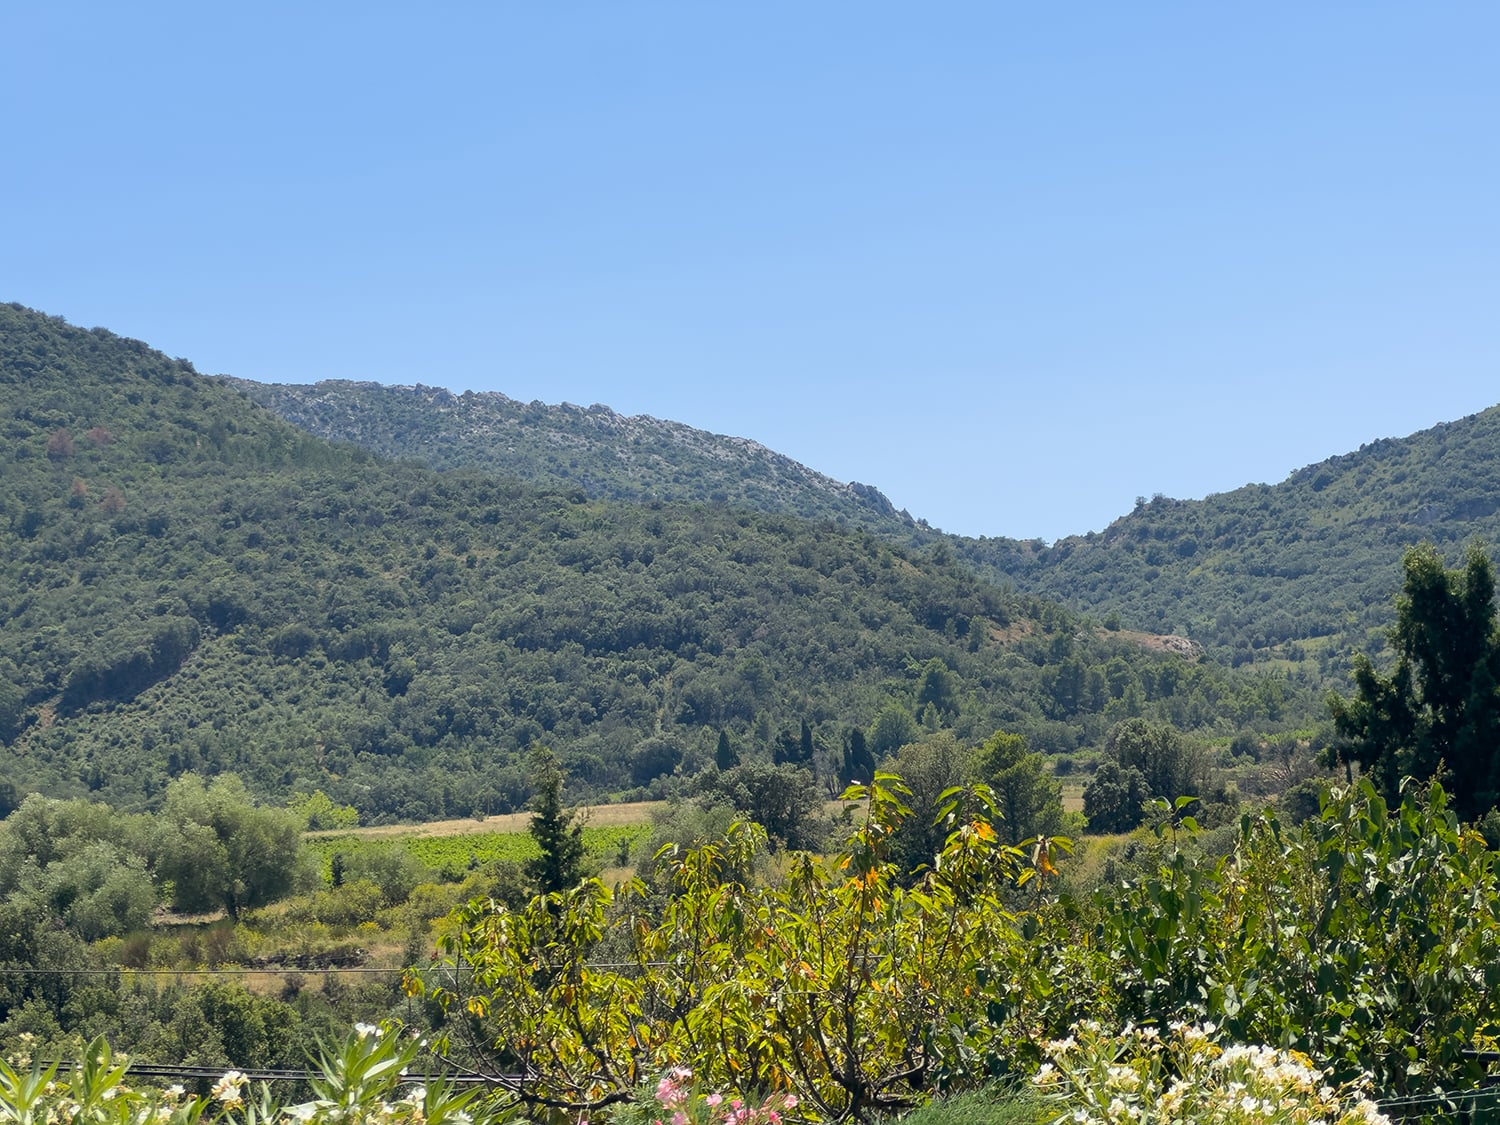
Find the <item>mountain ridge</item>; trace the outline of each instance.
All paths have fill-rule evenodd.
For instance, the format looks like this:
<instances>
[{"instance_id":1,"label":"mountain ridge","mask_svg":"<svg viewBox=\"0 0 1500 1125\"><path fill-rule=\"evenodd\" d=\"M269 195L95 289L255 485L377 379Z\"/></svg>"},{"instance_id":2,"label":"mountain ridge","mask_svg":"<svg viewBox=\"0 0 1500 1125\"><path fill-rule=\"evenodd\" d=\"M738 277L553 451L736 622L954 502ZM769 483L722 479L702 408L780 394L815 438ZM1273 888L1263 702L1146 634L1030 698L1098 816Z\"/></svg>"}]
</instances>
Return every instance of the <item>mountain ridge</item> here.
<instances>
[{"instance_id":1,"label":"mountain ridge","mask_svg":"<svg viewBox=\"0 0 1500 1125\"><path fill-rule=\"evenodd\" d=\"M1499 405L1398 438L1382 438L1295 470L1276 485L1250 484L1194 501L1157 496L1098 531L1039 545L1000 539L965 540L959 549L983 572L1088 613L1119 613L1138 626L1185 633L1236 659L1283 656L1313 644L1327 652L1333 674L1352 649L1380 645L1400 579L1400 557L1409 545L1431 540L1454 565L1471 539L1494 545L1500 538L1500 416Z\"/></svg>"},{"instance_id":2,"label":"mountain ridge","mask_svg":"<svg viewBox=\"0 0 1500 1125\"><path fill-rule=\"evenodd\" d=\"M898 509L875 486L837 480L747 437L718 434L652 415L624 415L605 405L524 403L497 391L458 393L420 383L389 385L366 381L326 380L311 384L269 384L224 376L248 396L294 424L328 439L352 442L384 456L416 458L439 469L475 465L525 480L577 484L591 496L632 501L711 502L864 526L899 538L930 529ZM415 436L370 424L377 404L410 426L413 402L430 415ZM473 444L507 442L483 456Z\"/></svg>"}]
</instances>

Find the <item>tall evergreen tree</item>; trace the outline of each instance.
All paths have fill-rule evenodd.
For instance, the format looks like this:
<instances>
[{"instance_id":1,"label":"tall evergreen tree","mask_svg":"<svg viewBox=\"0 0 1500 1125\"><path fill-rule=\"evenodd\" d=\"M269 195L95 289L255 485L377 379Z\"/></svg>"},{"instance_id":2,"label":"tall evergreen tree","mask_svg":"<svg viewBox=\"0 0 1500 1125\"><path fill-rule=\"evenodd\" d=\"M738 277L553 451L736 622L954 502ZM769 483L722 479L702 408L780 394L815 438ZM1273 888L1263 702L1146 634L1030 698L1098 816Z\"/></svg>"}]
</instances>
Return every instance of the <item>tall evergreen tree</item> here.
<instances>
[{"instance_id":1,"label":"tall evergreen tree","mask_svg":"<svg viewBox=\"0 0 1500 1125\"><path fill-rule=\"evenodd\" d=\"M719 733L715 754L715 764L720 771L726 771L738 765L740 761L738 753L734 748L726 731L721 729Z\"/></svg>"},{"instance_id":2,"label":"tall evergreen tree","mask_svg":"<svg viewBox=\"0 0 1500 1125\"><path fill-rule=\"evenodd\" d=\"M956 679L953 672L940 658L934 657L923 666L915 701L915 708L919 716L927 706L932 707L939 720L951 718L959 712Z\"/></svg>"},{"instance_id":3,"label":"tall evergreen tree","mask_svg":"<svg viewBox=\"0 0 1500 1125\"><path fill-rule=\"evenodd\" d=\"M1471 545L1462 570L1447 570L1434 545L1425 543L1409 549L1403 560L1404 582L1389 643L1398 660L1391 674L1383 677L1365 654L1355 656L1355 693L1349 700L1335 695L1328 698L1339 740L1331 750L1338 761L1361 764L1389 804L1398 803L1401 783L1406 776L1424 780L1437 775L1452 796L1454 811L1465 819L1479 819L1500 800L1500 634L1496 621L1494 568L1484 550Z\"/></svg>"},{"instance_id":4,"label":"tall evergreen tree","mask_svg":"<svg viewBox=\"0 0 1500 1125\"><path fill-rule=\"evenodd\" d=\"M1011 844L1039 835L1054 835L1060 830L1063 819L1061 784L1048 773L1043 755L1030 751L1024 736L1000 731L991 736L975 753L975 772L978 778L991 787L1002 816L997 829L1005 842Z\"/></svg>"},{"instance_id":5,"label":"tall evergreen tree","mask_svg":"<svg viewBox=\"0 0 1500 1125\"><path fill-rule=\"evenodd\" d=\"M846 784L863 783L867 784L872 781L876 763L873 755L868 748L867 741L864 733L860 728L850 727L845 731L843 763L843 780Z\"/></svg>"},{"instance_id":6,"label":"tall evergreen tree","mask_svg":"<svg viewBox=\"0 0 1500 1125\"><path fill-rule=\"evenodd\" d=\"M547 894L570 889L586 876L585 851L582 835L584 825L577 821L575 810L565 808L561 802L564 778L552 750L540 747L532 755L533 796L530 804L533 814L527 829L539 846L542 855L526 863L526 873L539 893Z\"/></svg>"}]
</instances>

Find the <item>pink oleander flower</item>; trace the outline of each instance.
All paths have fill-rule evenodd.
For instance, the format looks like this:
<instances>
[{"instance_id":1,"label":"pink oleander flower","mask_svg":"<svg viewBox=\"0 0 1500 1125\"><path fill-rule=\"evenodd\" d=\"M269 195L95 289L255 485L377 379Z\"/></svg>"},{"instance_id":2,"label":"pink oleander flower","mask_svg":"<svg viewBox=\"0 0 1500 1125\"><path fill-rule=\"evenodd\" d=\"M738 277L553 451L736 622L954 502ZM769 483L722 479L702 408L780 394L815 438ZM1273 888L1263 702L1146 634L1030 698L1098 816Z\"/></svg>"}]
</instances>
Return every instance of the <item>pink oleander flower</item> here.
<instances>
[{"instance_id":1,"label":"pink oleander flower","mask_svg":"<svg viewBox=\"0 0 1500 1125\"><path fill-rule=\"evenodd\" d=\"M670 1077L663 1077L658 1083L656 1090L656 1099L662 1106L671 1107L679 1105L685 1100L686 1092Z\"/></svg>"}]
</instances>

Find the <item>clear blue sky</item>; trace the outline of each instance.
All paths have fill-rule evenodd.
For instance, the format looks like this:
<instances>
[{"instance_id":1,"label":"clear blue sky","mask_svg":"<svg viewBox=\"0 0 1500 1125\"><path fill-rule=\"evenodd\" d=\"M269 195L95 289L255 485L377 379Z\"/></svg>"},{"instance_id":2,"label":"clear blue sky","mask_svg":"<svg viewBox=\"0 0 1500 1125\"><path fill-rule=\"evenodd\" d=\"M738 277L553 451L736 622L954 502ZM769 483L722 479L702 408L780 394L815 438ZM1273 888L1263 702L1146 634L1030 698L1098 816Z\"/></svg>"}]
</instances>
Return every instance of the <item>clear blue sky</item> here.
<instances>
[{"instance_id":1,"label":"clear blue sky","mask_svg":"<svg viewBox=\"0 0 1500 1125\"><path fill-rule=\"evenodd\" d=\"M1188 498L1266 480L1375 438L1403 434L1500 402L1500 4L855 3L77 4L12 4L1 37L0 297L142 339L205 370L276 382L347 378L501 391L521 400L597 402L759 440L834 477L874 483L907 509L950 531L1050 537L1100 528L1155 491Z\"/></svg>"}]
</instances>

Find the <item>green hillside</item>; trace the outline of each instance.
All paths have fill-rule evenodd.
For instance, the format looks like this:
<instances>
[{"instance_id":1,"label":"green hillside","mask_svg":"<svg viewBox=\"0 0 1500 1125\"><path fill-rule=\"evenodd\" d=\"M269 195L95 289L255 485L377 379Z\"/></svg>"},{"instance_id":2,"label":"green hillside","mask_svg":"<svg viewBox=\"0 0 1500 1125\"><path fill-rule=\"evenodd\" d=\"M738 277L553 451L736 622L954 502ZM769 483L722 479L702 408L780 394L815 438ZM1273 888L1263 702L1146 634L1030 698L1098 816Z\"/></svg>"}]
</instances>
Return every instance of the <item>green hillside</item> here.
<instances>
[{"instance_id":1,"label":"green hillside","mask_svg":"<svg viewBox=\"0 0 1500 1125\"><path fill-rule=\"evenodd\" d=\"M0 305L0 412L9 454L0 487L0 777L10 793L92 794L126 807L150 807L175 774L234 770L265 796L319 788L373 820L507 811L526 799L525 748L548 742L571 772L575 796L642 792L709 762L722 729L742 756L806 758L833 784L852 728L870 729L883 708L975 740L1004 725L1054 753L1099 744L1110 722L1136 712L1223 734L1303 723L1318 707L1308 687L1281 677L1237 677L1188 655L1148 651L1140 638L1088 628L1057 607L984 583L949 550L912 554L863 532L715 505L623 504L501 480L470 469L441 473L316 439L279 420L232 388L136 342Z\"/></svg>"},{"instance_id":2,"label":"green hillside","mask_svg":"<svg viewBox=\"0 0 1500 1125\"><path fill-rule=\"evenodd\" d=\"M1156 497L1102 531L1055 542L945 536L897 511L873 487L840 484L747 440L711 435L676 423L620 416L605 408L522 404L497 394L453 394L431 387L384 387L369 383L325 382L313 386L238 384L249 394L298 426L381 453L444 468L479 466L536 483L579 487L593 497L685 499L822 519L864 528L906 547L944 542L982 575L1103 620L1115 616L1127 627L1190 637L1226 662L1293 660L1342 681L1352 652L1381 642L1405 547L1425 538L1435 541L1455 563L1460 546L1473 536L1494 543L1499 536L1500 408L1404 438L1383 440L1298 471L1278 486L1253 485L1193 502Z\"/></svg>"},{"instance_id":3,"label":"green hillside","mask_svg":"<svg viewBox=\"0 0 1500 1125\"><path fill-rule=\"evenodd\" d=\"M868 484L838 482L750 439L718 435L651 416L623 416L602 405L522 403L496 392L455 394L429 386L386 386L370 382L326 381L311 385L266 384L233 380L248 396L305 430L335 440L351 442L386 457L413 459L438 469L477 468L545 486L580 488L592 499L712 503L869 529L899 541L930 537L930 531Z\"/></svg>"},{"instance_id":4,"label":"green hillside","mask_svg":"<svg viewBox=\"0 0 1500 1125\"><path fill-rule=\"evenodd\" d=\"M1250 485L1196 502L1154 497L1100 533L1064 539L1052 545L981 539L962 542L955 549L992 577L1008 578L1027 591L1100 616L1113 613L1139 628L1186 634L1235 663L1271 657L1319 658L1328 673L1344 675L1350 652L1379 644L1390 623L1404 549L1424 539L1433 542L1454 566L1468 540L1500 543L1500 406L1400 439L1384 439L1300 470L1278 485Z\"/></svg>"}]
</instances>

